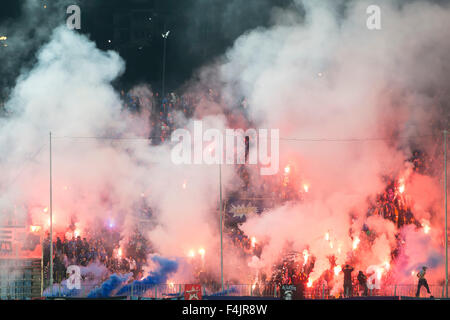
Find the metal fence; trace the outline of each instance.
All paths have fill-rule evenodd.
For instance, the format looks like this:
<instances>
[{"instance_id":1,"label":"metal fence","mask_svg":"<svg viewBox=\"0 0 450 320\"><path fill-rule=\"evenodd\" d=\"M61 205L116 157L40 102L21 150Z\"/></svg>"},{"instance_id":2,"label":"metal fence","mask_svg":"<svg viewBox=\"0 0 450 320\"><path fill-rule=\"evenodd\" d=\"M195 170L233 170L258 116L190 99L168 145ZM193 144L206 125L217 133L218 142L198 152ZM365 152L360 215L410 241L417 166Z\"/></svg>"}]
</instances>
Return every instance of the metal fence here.
<instances>
[{"instance_id":1,"label":"metal fence","mask_svg":"<svg viewBox=\"0 0 450 320\"><path fill-rule=\"evenodd\" d=\"M136 284L130 283L124 291L121 285L113 290L106 290L99 284L82 284L79 289L70 289L64 284L57 283L51 288L47 287L44 291L43 296L50 298L104 298L121 296L131 300L140 299L150 300L157 299L184 299L185 284ZM223 291L218 284L202 286L202 295L206 298L213 296L217 297L224 296L230 297L281 298L280 286L272 285L261 286L252 284L225 284ZM410 284L408 285L387 285L378 290L368 290L368 296L392 296L415 297L418 285ZM14 286L4 287L0 287L0 299L31 299L30 282L16 282ZM305 288L305 298L310 299L335 299L341 297L340 293L334 294L324 286L322 287ZM444 285L430 285L431 295L437 298L444 297ZM362 290L357 285L353 289L353 296L362 296ZM428 297L430 296L423 286L419 297Z\"/></svg>"}]
</instances>

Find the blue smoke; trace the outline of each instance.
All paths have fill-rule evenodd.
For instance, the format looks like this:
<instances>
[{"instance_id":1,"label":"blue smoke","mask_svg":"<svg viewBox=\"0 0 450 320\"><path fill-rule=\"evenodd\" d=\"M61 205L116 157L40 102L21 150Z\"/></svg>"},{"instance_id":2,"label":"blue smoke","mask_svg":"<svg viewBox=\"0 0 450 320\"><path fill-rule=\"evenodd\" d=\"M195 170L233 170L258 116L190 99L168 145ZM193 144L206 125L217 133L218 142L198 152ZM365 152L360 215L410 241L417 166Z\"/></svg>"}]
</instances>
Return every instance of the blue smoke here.
<instances>
[{"instance_id":1,"label":"blue smoke","mask_svg":"<svg viewBox=\"0 0 450 320\"><path fill-rule=\"evenodd\" d=\"M159 268L155 271L150 272L149 276L148 276L142 280L138 281L137 280L121 288L117 293L117 295L131 295L133 289L133 295L141 295L156 285L160 284L164 284L167 282L168 276L178 270L178 262L174 260L170 260L159 256L155 256L151 258L155 262L159 264Z\"/></svg>"},{"instance_id":2,"label":"blue smoke","mask_svg":"<svg viewBox=\"0 0 450 320\"><path fill-rule=\"evenodd\" d=\"M67 280L65 280L60 283L62 284L54 284L51 288L49 287L44 290L43 295L45 297L75 297L80 295L82 291L79 289L69 289L67 286Z\"/></svg>"},{"instance_id":3,"label":"blue smoke","mask_svg":"<svg viewBox=\"0 0 450 320\"><path fill-rule=\"evenodd\" d=\"M120 275L114 274L112 275L98 288L93 289L88 295L87 298L103 298L110 297L114 290L118 288L131 277L131 273L124 275Z\"/></svg>"}]
</instances>

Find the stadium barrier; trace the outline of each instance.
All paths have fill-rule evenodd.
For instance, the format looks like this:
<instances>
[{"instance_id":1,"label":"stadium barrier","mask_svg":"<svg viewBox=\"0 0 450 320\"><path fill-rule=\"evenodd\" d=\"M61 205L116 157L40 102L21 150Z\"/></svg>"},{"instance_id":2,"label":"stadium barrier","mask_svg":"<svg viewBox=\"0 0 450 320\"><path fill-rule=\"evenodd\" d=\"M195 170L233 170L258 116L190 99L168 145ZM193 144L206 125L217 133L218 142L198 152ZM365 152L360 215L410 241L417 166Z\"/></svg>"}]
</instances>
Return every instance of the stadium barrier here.
<instances>
[{"instance_id":1,"label":"stadium barrier","mask_svg":"<svg viewBox=\"0 0 450 320\"><path fill-rule=\"evenodd\" d=\"M43 296L47 298L88 298L90 293L95 289L97 294L93 298L110 298L119 296L123 296L131 300L180 299L184 299L185 284L155 284L130 283L127 292L119 292L122 285L113 289L101 286L103 284L82 284L79 289L69 289L65 284L55 283L51 289L46 285ZM218 298L223 297L237 297L268 298L280 298L280 287L273 285L260 286L253 284L225 284L222 291L220 284L202 285L202 296L206 299L210 297ZM368 290L368 297L415 297L417 285L413 284L407 285L387 285L378 290ZM11 285L0 287L0 299L24 299L22 300L37 298L31 294L30 281L16 281ZM332 294L329 289L324 286L317 286L310 288L305 288L304 296L308 299L332 299L341 298L340 294ZM431 295L437 298L444 297L444 285L430 285ZM362 290L358 286L354 286L353 291L353 297L362 297ZM422 286L420 297L427 298L430 296Z\"/></svg>"}]
</instances>

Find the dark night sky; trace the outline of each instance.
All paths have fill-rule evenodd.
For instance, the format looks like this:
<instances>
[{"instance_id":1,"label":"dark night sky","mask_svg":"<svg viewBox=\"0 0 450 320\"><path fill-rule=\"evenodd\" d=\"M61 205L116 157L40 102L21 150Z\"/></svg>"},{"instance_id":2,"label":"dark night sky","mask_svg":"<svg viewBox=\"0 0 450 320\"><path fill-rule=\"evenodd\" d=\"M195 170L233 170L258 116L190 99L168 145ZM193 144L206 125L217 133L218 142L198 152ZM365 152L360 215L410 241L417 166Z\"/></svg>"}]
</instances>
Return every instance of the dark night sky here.
<instances>
[{"instance_id":1,"label":"dark night sky","mask_svg":"<svg viewBox=\"0 0 450 320\"><path fill-rule=\"evenodd\" d=\"M115 49L125 59L127 66L126 72L118 81L117 85L128 88L141 82L150 83L157 91L161 87L163 40L161 36L164 26L171 31L167 44L166 87L170 90L178 88L190 78L195 70L223 54L236 38L247 30L260 26L269 26L271 10L274 6L285 7L291 4L292 0L128 0L74 0L73 3L78 3L82 11L82 33L86 34L102 49ZM133 10L145 10L143 20L150 11L152 20L144 22L144 39L133 43L127 35L122 41L115 38L118 29L125 25L117 19ZM2 9L0 13L0 25L7 26L21 18L23 0L2 0ZM61 24L66 20L65 6L46 8L61 17ZM40 45L36 45L20 64L31 65L35 51ZM9 77L8 81L3 80L2 86L12 86L14 79L18 76L20 67L17 72ZM53 0L35 0L43 3L49 3ZM109 39L115 40L108 44Z\"/></svg>"}]
</instances>

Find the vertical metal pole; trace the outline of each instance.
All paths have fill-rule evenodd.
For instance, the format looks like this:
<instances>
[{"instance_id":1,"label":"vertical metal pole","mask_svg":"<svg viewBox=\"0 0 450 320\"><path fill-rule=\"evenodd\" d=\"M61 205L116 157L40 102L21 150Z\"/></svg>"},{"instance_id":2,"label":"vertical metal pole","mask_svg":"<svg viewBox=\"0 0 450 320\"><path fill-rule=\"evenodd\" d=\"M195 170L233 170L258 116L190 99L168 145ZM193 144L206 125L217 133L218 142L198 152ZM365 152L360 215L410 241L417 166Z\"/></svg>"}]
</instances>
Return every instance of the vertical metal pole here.
<instances>
[{"instance_id":1,"label":"vertical metal pole","mask_svg":"<svg viewBox=\"0 0 450 320\"><path fill-rule=\"evenodd\" d=\"M448 297L448 235L447 214L447 130L444 130L444 182L445 204L445 295L447 299Z\"/></svg>"},{"instance_id":2,"label":"vertical metal pole","mask_svg":"<svg viewBox=\"0 0 450 320\"><path fill-rule=\"evenodd\" d=\"M220 186L219 187L220 191L220 195L219 199L220 203L219 202L220 212L220 239L221 253L220 251L221 257L221 282L222 292L224 289L223 270L223 241L222 214L222 183L221 166L222 156L219 163L219 182Z\"/></svg>"},{"instance_id":3,"label":"vertical metal pole","mask_svg":"<svg viewBox=\"0 0 450 320\"><path fill-rule=\"evenodd\" d=\"M40 294L41 292L41 297L43 296L44 278L44 271L43 273L44 266L43 261L44 263L44 239L45 235L44 234L44 229L42 225L40 232L40 236L41 252L41 287Z\"/></svg>"},{"instance_id":4,"label":"vertical metal pole","mask_svg":"<svg viewBox=\"0 0 450 320\"><path fill-rule=\"evenodd\" d=\"M53 241L52 243L53 237L53 228L52 207L52 135L50 131L49 135L50 157L50 162L49 160L50 166L50 287L54 286L53 285Z\"/></svg>"},{"instance_id":5,"label":"vertical metal pole","mask_svg":"<svg viewBox=\"0 0 450 320\"><path fill-rule=\"evenodd\" d=\"M164 99L165 93L165 78L166 60L166 43L167 39L166 32L167 32L166 27L166 23L164 23L164 36L163 34L164 41L163 48L164 46L163 53L163 65L162 84L162 92L161 99Z\"/></svg>"}]
</instances>

